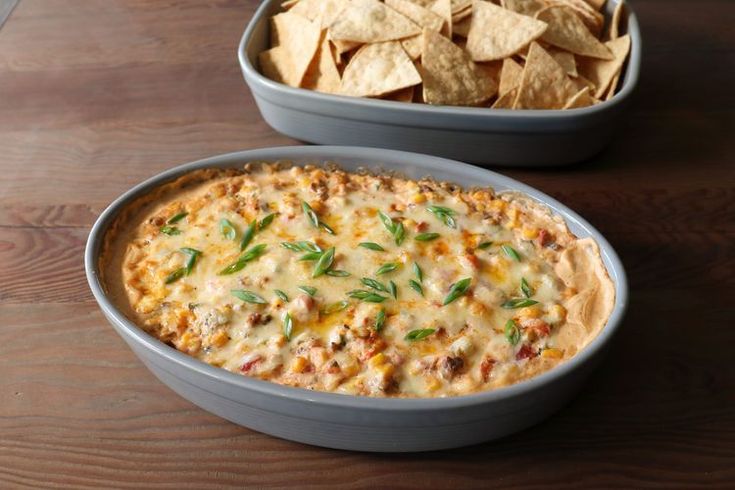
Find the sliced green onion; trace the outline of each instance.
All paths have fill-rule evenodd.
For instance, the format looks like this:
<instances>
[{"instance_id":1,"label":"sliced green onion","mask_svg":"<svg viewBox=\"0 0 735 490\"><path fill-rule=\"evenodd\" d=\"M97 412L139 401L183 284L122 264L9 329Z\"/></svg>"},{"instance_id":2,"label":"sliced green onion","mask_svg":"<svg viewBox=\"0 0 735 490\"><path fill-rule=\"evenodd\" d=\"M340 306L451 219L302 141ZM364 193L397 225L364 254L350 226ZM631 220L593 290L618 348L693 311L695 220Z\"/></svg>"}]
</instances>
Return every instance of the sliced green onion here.
<instances>
[{"instance_id":1,"label":"sliced green onion","mask_svg":"<svg viewBox=\"0 0 735 490\"><path fill-rule=\"evenodd\" d=\"M504 334L509 343L514 346L520 341L521 335L520 331L518 327L514 321L511 319L506 322L504 329Z\"/></svg>"},{"instance_id":2,"label":"sliced green onion","mask_svg":"<svg viewBox=\"0 0 735 490\"><path fill-rule=\"evenodd\" d=\"M267 304L266 300L254 292L242 289L231 289L231 294L241 300L248 303L259 304Z\"/></svg>"},{"instance_id":3,"label":"sliced green onion","mask_svg":"<svg viewBox=\"0 0 735 490\"><path fill-rule=\"evenodd\" d=\"M413 264L413 270L417 278L419 283L423 283L423 274L422 270L419 265L415 262Z\"/></svg>"},{"instance_id":4,"label":"sliced green onion","mask_svg":"<svg viewBox=\"0 0 735 490\"><path fill-rule=\"evenodd\" d=\"M246 266L248 262L254 260L263 254L266 248L266 244L260 244L250 248L250 249L240 255L240 256L236 261L229 265L219 272L220 275L232 274L241 270Z\"/></svg>"},{"instance_id":5,"label":"sliced green onion","mask_svg":"<svg viewBox=\"0 0 735 490\"><path fill-rule=\"evenodd\" d=\"M384 325L385 321L385 316L386 314L385 309L381 309L376 316L376 318L374 324L374 330L377 332L381 331Z\"/></svg>"},{"instance_id":6,"label":"sliced green onion","mask_svg":"<svg viewBox=\"0 0 735 490\"><path fill-rule=\"evenodd\" d=\"M443 301L443 305L446 305L454 301L461 296L465 294L468 290L471 283L471 278L465 278L455 283L450 287L450 291Z\"/></svg>"},{"instance_id":7,"label":"sliced green onion","mask_svg":"<svg viewBox=\"0 0 735 490\"><path fill-rule=\"evenodd\" d=\"M159 230L163 233L170 236L180 235L182 233L176 226L162 225Z\"/></svg>"},{"instance_id":8,"label":"sliced green onion","mask_svg":"<svg viewBox=\"0 0 735 490\"><path fill-rule=\"evenodd\" d=\"M330 269L325 272L326 275L334 277L347 277L351 275L350 273L344 270L336 270Z\"/></svg>"},{"instance_id":9,"label":"sliced green onion","mask_svg":"<svg viewBox=\"0 0 735 490\"><path fill-rule=\"evenodd\" d=\"M413 238L417 241L421 241L425 242L434 240L440 237L439 233L430 232L428 233L420 233Z\"/></svg>"},{"instance_id":10,"label":"sliced green onion","mask_svg":"<svg viewBox=\"0 0 735 490\"><path fill-rule=\"evenodd\" d=\"M376 243L372 242L362 242L357 245L359 246L370 250L377 251L386 251L383 247Z\"/></svg>"},{"instance_id":11,"label":"sliced green onion","mask_svg":"<svg viewBox=\"0 0 735 490\"><path fill-rule=\"evenodd\" d=\"M286 313L283 318L283 333L287 340L290 340L292 334L293 328L293 321L291 317L290 313Z\"/></svg>"},{"instance_id":12,"label":"sliced green onion","mask_svg":"<svg viewBox=\"0 0 735 490\"><path fill-rule=\"evenodd\" d=\"M521 258L518 252L512 247L508 245L502 245L501 248L506 255L510 258L520 263L521 259Z\"/></svg>"},{"instance_id":13,"label":"sliced green onion","mask_svg":"<svg viewBox=\"0 0 735 490\"><path fill-rule=\"evenodd\" d=\"M174 224L181 220L189 214L188 212L181 212L177 214L168 219L166 223L169 224Z\"/></svg>"},{"instance_id":14,"label":"sliced green onion","mask_svg":"<svg viewBox=\"0 0 735 490\"><path fill-rule=\"evenodd\" d=\"M435 332L437 330L430 328L420 329L410 331L404 338L404 340L411 341L416 341L421 340L427 337Z\"/></svg>"},{"instance_id":15,"label":"sliced green onion","mask_svg":"<svg viewBox=\"0 0 735 490\"><path fill-rule=\"evenodd\" d=\"M375 290L388 293L390 292L388 288L383 284L375 279L365 277L361 279L361 283L366 286Z\"/></svg>"},{"instance_id":16,"label":"sliced green onion","mask_svg":"<svg viewBox=\"0 0 735 490\"><path fill-rule=\"evenodd\" d=\"M313 209L306 201L302 201L302 209L304 213L307 218L311 223L314 228L319 228L319 221L318 217L316 213Z\"/></svg>"},{"instance_id":17,"label":"sliced green onion","mask_svg":"<svg viewBox=\"0 0 735 490\"><path fill-rule=\"evenodd\" d=\"M514 309L531 306L539 303L537 301L526 298L515 298L507 301L502 304L501 303L501 307L505 309Z\"/></svg>"},{"instance_id":18,"label":"sliced green onion","mask_svg":"<svg viewBox=\"0 0 735 490\"><path fill-rule=\"evenodd\" d=\"M420 283L412 279L411 278L408 282L409 286L413 289L423 297L424 295L423 288Z\"/></svg>"},{"instance_id":19,"label":"sliced green onion","mask_svg":"<svg viewBox=\"0 0 735 490\"><path fill-rule=\"evenodd\" d=\"M395 271L399 268L400 264L396 263L386 263L377 269L376 274L376 275L380 275Z\"/></svg>"},{"instance_id":20,"label":"sliced green onion","mask_svg":"<svg viewBox=\"0 0 735 490\"><path fill-rule=\"evenodd\" d=\"M352 290L347 293L348 297L361 300L367 302L375 303L379 303L383 302L387 298L383 296L373 292L364 290Z\"/></svg>"},{"instance_id":21,"label":"sliced green onion","mask_svg":"<svg viewBox=\"0 0 735 490\"><path fill-rule=\"evenodd\" d=\"M397 299L397 287L394 281L390 279L389 284L389 288L391 296L395 299Z\"/></svg>"},{"instance_id":22,"label":"sliced green onion","mask_svg":"<svg viewBox=\"0 0 735 490\"><path fill-rule=\"evenodd\" d=\"M520 288L522 292L526 298L530 298L534 293L533 289L532 289L528 283L525 278L521 278Z\"/></svg>"},{"instance_id":23,"label":"sliced green onion","mask_svg":"<svg viewBox=\"0 0 735 490\"><path fill-rule=\"evenodd\" d=\"M317 291L317 288L305 285L300 285L302 286L298 286L298 289L302 291L312 297L314 297Z\"/></svg>"},{"instance_id":24,"label":"sliced green onion","mask_svg":"<svg viewBox=\"0 0 735 490\"><path fill-rule=\"evenodd\" d=\"M273 221L277 213L271 213L262 218L258 224L258 230L262 230L268 227Z\"/></svg>"},{"instance_id":25,"label":"sliced green onion","mask_svg":"<svg viewBox=\"0 0 735 490\"><path fill-rule=\"evenodd\" d=\"M345 300L341 300L343 301L336 302L326 306L323 310L324 315L328 315L344 310L349 306L349 302Z\"/></svg>"},{"instance_id":26,"label":"sliced green onion","mask_svg":"<svg viewBox=\"0 0 735 490\"><path fill-rule=\"evenodd\" d=\"M235 240L237 232L233 223L227 219L224 218L220 220L219 225L222 236L227 240Z\"/></svg>"},{"instance_id":27,"label":"sliced green onion","mask_svg":"<svg viewBox=\"0 0 735 490\"><path fill-rule=\"evenodd\" d=\"M335 248L331 247L323 253L316 263L314 270L311 276L315 278L324 274L331 266L333 262L335 253Z\"/></svg>"},{"instance_id":28,"label":"sliced green onion","mask_svg":"<svg viewBox=\"0 0 735 490\"><path fill-rule=\"evenodd\" d=\"M289 302L289 298L287 294L283 291L279 289L275 289L274 291L277 296L285 302Z\"/></svg>"},{"instance_id":29,"label":"sliced green onion","mask_svg":"<svg viewBox=\"0 0 735 490\"><path fill-rule=\"evenodd\" d=\"M240 243L240 249L241 251L245 250L252 240L257 230L257 221L253 219L243 233Z\"/></svg>"},{"instance_id":30,"label":"sliced green onion","mask_svg":"<svg viewBox=\"0 0 735 490\"><path fill-rule=\"evenodd\" d=\"M486 241L481 243L476 247L479 249L485 250L493 245L493 242L489 241Z\"/></svg>"}]
</instances>

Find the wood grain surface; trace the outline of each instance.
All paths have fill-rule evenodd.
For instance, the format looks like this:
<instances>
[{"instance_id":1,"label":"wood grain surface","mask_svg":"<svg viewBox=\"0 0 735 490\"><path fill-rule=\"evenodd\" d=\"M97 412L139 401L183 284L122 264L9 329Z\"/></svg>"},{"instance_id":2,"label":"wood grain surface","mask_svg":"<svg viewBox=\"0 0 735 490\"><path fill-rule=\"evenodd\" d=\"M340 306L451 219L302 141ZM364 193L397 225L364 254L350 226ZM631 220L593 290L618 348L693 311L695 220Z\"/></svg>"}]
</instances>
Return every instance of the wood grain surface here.
<instances>
[{"instance_id":1,"label":"wood grain surface","mask_svg":"<svg viewBox=\"0 0 735 490\"><path fill-rule=\"evenodd\" d=\"M215 488L229 486L311 488L735 488L735 86L735 2L727 0L639 0L632 2L641 20L645 45L641 86L613 145L591 161L559 170L502 170L566 202L599 228L618 250L631 278L630 310L611 353L582 393L561 412L536 427L503 440L464 449L423 454L381 455L331 451L276 439L228 423L193 406L153 378L105 321L86 286L81 258L90 224L108 203L132 185L175 164L240 149L298 143L272 131L262 120L239 72L234 49L257 3L253 0L22 0L0 31L0 488L51 487L74 488Z\"/></svg>"}]
</instances>

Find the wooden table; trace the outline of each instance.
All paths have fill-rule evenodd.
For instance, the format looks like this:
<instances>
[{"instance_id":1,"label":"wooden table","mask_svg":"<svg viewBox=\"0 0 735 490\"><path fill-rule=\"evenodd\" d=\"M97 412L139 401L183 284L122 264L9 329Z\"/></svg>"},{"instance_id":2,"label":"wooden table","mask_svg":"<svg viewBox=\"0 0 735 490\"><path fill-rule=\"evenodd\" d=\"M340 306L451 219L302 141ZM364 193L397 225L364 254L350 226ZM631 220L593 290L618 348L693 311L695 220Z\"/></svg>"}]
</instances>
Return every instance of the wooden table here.
<instances>
[{"instance_id":1,"label":"wooden table","mask_svg":"<svg viewBox=\"0 0 735 490\"><path fill-rule=\"evenodd\" d=\"M580 396L564 410L538 426L501 441L458 450L425 454L386 455L339 452L275 439L226 422L195 407L154 379L104 320L87 287L81 258L88 230L99 212L114 198L134 184L176 164L234 150L297 143L273 132L261 119L236 65L235 46L257 3L253 0L127 0L22 0L0 32L0 486L203 488L231 485L354 488L589 487L728 488L735 487L735 46L735 1L636 0L645 40L644 67L640 88L628 118L611 148L591 161L558 171L503 170L571 205L607 235L620 254L631 278L630 310L612 352Z\"/></svg>"}]
</instances>

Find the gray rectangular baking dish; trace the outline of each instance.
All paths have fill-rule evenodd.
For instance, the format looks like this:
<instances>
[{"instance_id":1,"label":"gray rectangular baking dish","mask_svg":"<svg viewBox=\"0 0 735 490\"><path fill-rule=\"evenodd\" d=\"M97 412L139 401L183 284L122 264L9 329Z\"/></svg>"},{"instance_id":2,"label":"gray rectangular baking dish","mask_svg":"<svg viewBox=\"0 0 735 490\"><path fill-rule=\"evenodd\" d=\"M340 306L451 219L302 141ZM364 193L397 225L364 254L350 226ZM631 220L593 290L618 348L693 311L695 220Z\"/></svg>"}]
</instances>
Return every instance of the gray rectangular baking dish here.
<instances>
[{"instance_id":1,"label":"gray rectangular baking dish","mask_svg":"<svg viewBox=\"0 0 735 490\"><path fill-rule=\"evenodd\" d=\"M85 253L85 268L90 288L108 321L153 374L180 395L206 410L241 425L282 438L332 448L366 451L425 451L463 446L502 437L537 423L562 407L579 391L592 368L601 360L620 324L626 310L628 290L625 272L614 250L601 234L576 213L552 198L524 184L490 171L459 162L421 154L371 148L315 146L294 146L253 150L217 156L170 169L134 187L112 203L100 216L90 232ZM354 171L361 168L399 172L415 180L426 175L465 186L491 186L497 191L520 191L546 205L565 220L571 231L580 238L591 237L599 244L603 261L616 287L615 305L607 324L593 341L568 361L532 379L504 388L459 397L418 399L372 398L320 392L285 386L240 375L208 365L159 341L127 319L107 296L99 277L99 255L106 232L117 215L126 205L160 185L195 169L238 167L249 161L271 161L290 160L297 164L336 162L345 170Z\"/></svg>"},{"instance_id":2,"label":"gray rectangular baking dish","mask_svg":"<svg viewBox=\"0 0 735 490\"><path fill-rule=\"evenodd\" d=\"M621 78L622 87L612 99L592 107L571 110L521 111L427 105L333 95L295 88L275 82L261 75L257 68L257 54L269 47L269 17L279 12L281 0L266 0L258 9L246 29L239 45L238 56L244 77L266 122L277 131L299 140L318 144L370 146L422 152L479 164L514 166L554 166L582 161L601 151L609 142L638 81L641 61L641 36L637 20L628 4L621 28L631 36L631 53ZM608 19L618 2L610 0L607 6Z\"/></svg>"}]
</instances>

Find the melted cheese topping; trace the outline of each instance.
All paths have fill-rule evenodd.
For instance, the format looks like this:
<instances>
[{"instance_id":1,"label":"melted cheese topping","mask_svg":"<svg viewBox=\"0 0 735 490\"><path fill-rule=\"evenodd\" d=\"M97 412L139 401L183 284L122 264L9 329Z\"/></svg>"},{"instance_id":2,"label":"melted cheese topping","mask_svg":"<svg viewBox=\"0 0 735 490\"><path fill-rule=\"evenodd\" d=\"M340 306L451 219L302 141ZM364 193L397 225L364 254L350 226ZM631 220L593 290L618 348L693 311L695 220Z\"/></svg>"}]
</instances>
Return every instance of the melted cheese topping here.
<instances>
[{"instance_id":1,"label":"melted cheese topping","mask_svg":"<svg viewBox=\"0 0 735 490\"><path fill-rule=\"evenodd\" d=\"M312 166L285 168L277 164L247 165L244 171L198 171L159 189L126 210L108 235L103 256L103 277L110 294L131 319L162 340L199 359L227 370L287 385L347 394L412 397L454 396L505 386L550 369L585 346L604 327L614 302L614 288L603 265L595 242L575 238L558 217L519 194L496 195L491 189L466 190L429 180L413 181L391 176L360 175Z\"/></svg>"}]
</instances>

